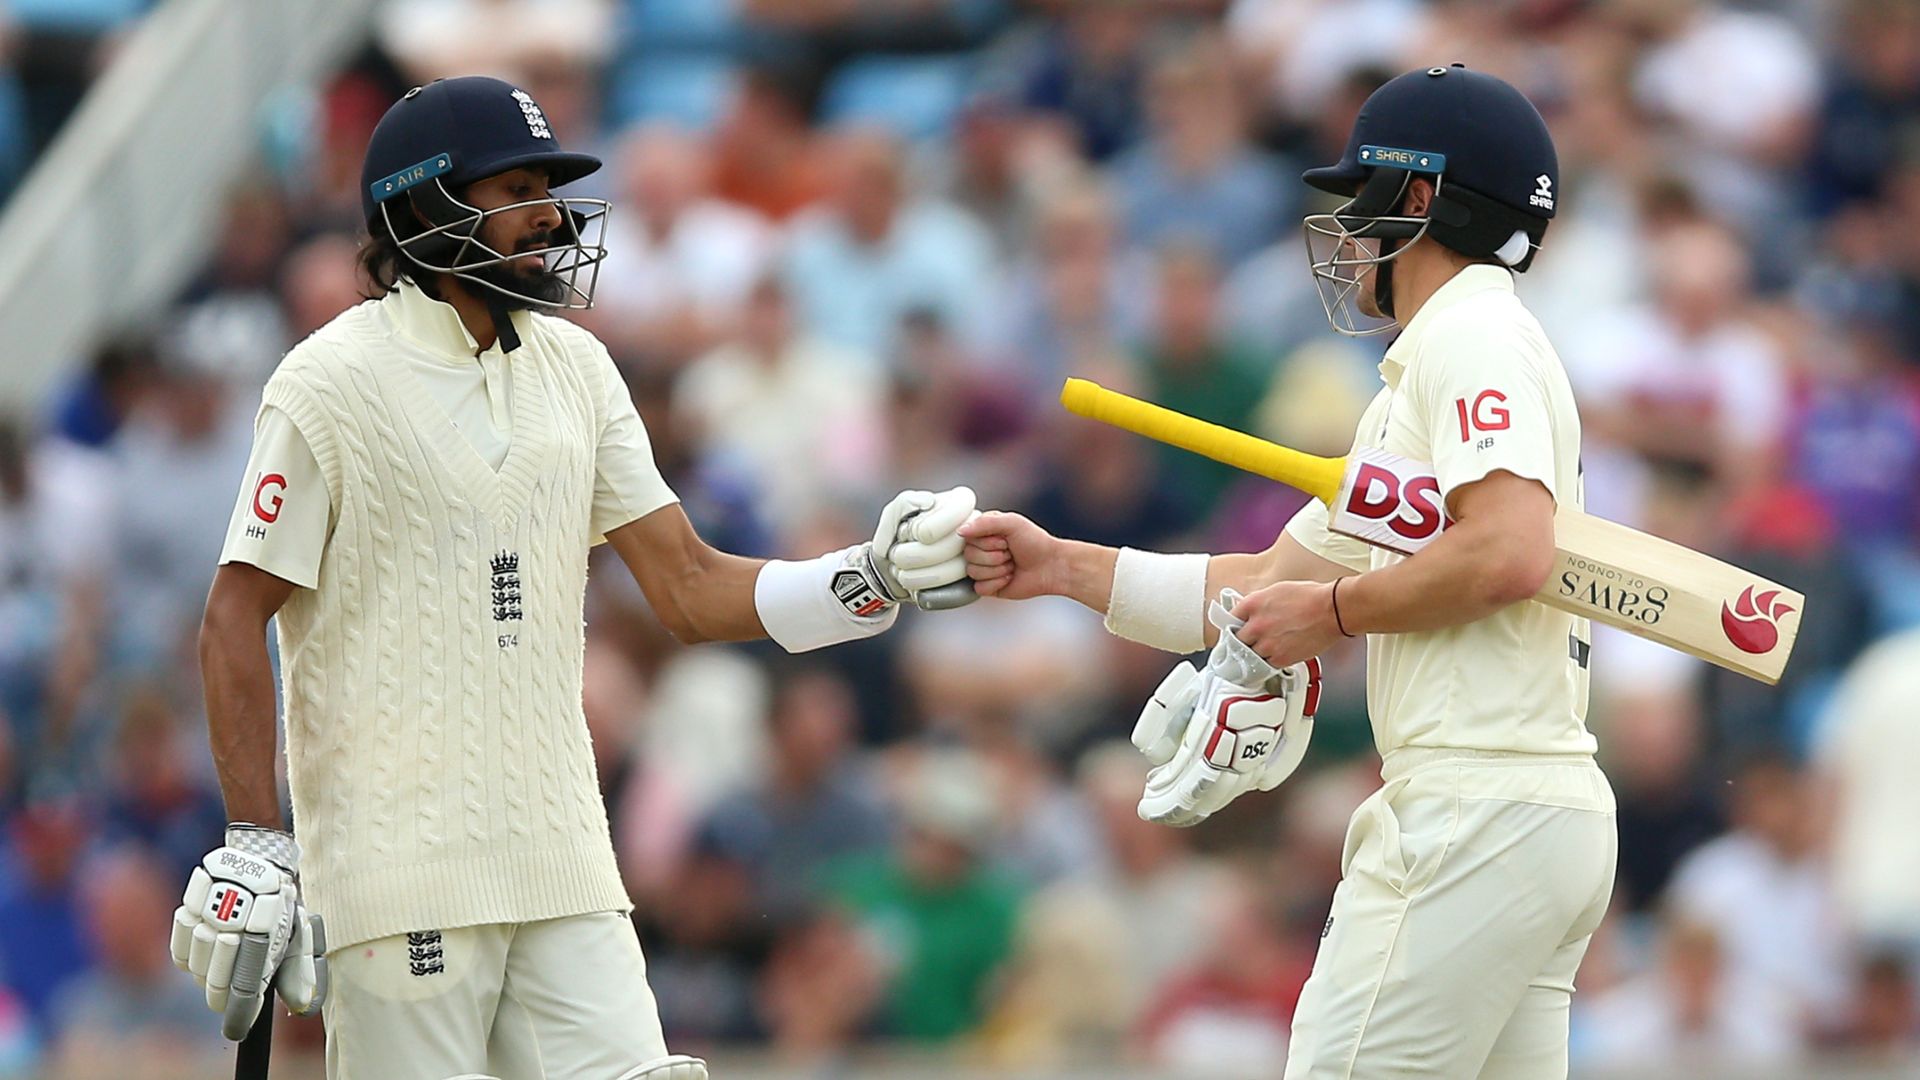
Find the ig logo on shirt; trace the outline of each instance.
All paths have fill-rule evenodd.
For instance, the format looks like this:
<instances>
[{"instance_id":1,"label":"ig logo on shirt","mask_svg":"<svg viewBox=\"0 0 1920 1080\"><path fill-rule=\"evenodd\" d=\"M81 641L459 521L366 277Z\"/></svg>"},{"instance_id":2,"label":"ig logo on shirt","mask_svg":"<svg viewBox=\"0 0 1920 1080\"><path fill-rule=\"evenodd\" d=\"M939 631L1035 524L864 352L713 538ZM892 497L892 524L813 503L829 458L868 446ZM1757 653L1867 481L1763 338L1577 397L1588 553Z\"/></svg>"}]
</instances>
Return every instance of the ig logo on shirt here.
<instances>
[{"instance_id":1,"label":"ig logo on shirt","mask_svg":"<svg viewBox=\"0 0 1920 1080\"><path fill-rule=\"evenodd\" d=\"M245 535L250 539L260 540L265 538L267 531L266 526L276 521L284 505L284 499L281 494L287 487L286 477L277 473L265 473L258 478L252 498L251 511L261 524L249 523Z\"/></svg>"}]
</instances>

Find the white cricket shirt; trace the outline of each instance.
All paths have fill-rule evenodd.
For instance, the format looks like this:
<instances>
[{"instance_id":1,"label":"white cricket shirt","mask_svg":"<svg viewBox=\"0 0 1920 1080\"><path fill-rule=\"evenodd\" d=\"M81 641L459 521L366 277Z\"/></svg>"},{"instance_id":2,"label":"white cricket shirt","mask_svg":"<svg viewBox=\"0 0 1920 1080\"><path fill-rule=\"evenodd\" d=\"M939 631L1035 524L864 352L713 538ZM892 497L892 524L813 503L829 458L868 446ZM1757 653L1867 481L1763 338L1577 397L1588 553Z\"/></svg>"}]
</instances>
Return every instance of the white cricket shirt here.
<instances>
[{"instance_id":1,"label":"white cricket shirt","mask_svg":"<svg viewBox=\"0 0 1920 1080\"><path fill-rule=\"evenodd\" d=\"M304 588L315 588L322 555L333 526L334 508L313 451L285 413L268 404L259 411L249 462L231 516L219 563L246 562ZM513 416L509 356L497 344L482 351L453 308L404 283L383 301L407 346L395 348L390 362L405 365L477 454L497 472L508 455ZM677 500L657 468L646 430L610 358L601 347L589 362L606 365L606 425L596 449L593 524L596 544L605 533Z\"/></svg>"},{"instance_id":2,"label":"white cricket shirt","mask_svg":"<svg viewBox=\"0 0 1920 1080\"><path fill-rule=\"evenodd\" d=\"M288 778L306 898L325 915L335 949L407 931L535 921L631 907L613 851L581 705L588 550L596 537L672 499L651 462L640 423L613 362L592 334L567 320L521 311L512 317L523 344L508 356L476 349L452 309L407 285L381 300L354 306L291 350L262 391L263 406L298 430L303 454L257 461L243 491L236 558L259 559L313 585L294 590L276 615Z\"/></svg>"},{"instance_id":3,"label":"white cricket shirt","mask_svg":"<svg viewBox=\"0 0 1920 1080\"><path fill-rule=\"evenodd\" d=\"M1433 464L1443 497L1500 469L1542 483L1561 505L1582 506L1579 420L1569 382L1541 327L1514 294L1512 274L1504 268L1471 264L1435 292L1388 350L1379 368L1385 385L1361 417L1354 446L1371 446ZM1452 748L1549 754L1592 753L1596 742L1586 729L1588 621L1529 601L1474 622L1433 631L1368 635L1368 698L1376 745L1383 756L1402 747ZM1389 565L1404 557L1327 531L1327 507L1315 499L1286 528L1307 549L1359 572Z\"/></svg>"}]
</instances>

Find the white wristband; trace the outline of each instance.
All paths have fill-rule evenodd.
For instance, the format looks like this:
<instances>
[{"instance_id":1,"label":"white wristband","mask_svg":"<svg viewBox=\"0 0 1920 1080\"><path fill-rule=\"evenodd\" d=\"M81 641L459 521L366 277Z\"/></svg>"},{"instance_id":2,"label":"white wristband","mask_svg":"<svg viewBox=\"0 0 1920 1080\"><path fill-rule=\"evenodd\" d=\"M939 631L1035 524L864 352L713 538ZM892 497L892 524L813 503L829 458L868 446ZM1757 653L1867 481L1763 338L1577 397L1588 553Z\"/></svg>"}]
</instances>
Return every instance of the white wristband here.
<instances>
[{"instance_id":1,"label":"white wristband","mask_svg":"<svg viewBox=\"0 0 1920 1080\"><path fill-rule=\"evenodd\" d=\"M1204 620L1209 556L1205 553L1165 554L1122 548L1117 559L1105 623L1107 630L1118 636L1177 654L1193 653L1205 649Z\"/></svg>"},{"instance_id":2,"label":"white wristband","mask_svg":"<svg viewBox=\"0 0 1920 1080\"><path fill-rule=\"evenodd\" d=\"M772 560L765 563L756 578L754 592L755 607L768 636L791 654L876 635L891 626L898 614L898 606L879 596L862 605L855 593L866 585L851 560L864 556L863 544L803 561ZM874 614L861 617L848 608L851 603L856 608L873 605ZM844 601L837 593L837 584L847 587L849 595Z\"/></svg>"}]
</instances>

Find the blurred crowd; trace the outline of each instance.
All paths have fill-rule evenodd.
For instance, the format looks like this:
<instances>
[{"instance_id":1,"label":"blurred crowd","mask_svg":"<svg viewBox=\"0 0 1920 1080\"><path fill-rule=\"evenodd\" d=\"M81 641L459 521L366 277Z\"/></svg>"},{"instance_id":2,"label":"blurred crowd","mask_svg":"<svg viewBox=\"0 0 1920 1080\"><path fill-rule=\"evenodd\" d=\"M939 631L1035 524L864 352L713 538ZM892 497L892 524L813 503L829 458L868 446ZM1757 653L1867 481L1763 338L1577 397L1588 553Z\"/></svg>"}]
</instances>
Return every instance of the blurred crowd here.
<instances>
[{"instance_id":1,"label":"blurred crowd","mask_svg":"<svg viewBox=\"0 0 1920 1080\"><path fill-rule=\"evenodd\" d=\"M215 1025L163 949L177 890L224 822L205 742L193 641L267 376L287 347L354 302L359 160L374 121L410 84L478 71L513 78L538 100L564 144L601 154L608 167L566 191L615 202L592 327L624 370L663 469L706 539L744 555L800 557L857 540L895 489L962 484L1067 536L1166 550L1259 550L1304 497L1067 415L1053 403L1062 376L1080 375L1309 450L1340 454L1373 387L1381 343L1333 336L1311 291L1298 219L1317 206L1298 171L1336 159L1360 101L1392 73L1456 60L1514 81L1540 106L1558 140L1564 197L1535 269L1518 283L1561 353L1582 405L1588 508L1788 582L1809 598L1793 665L1773 690L1617 632L1595 636L1591 720L1620 803L1619 893L1579 979L1572 1047L1579 1066L1781 1065L1819 1054L1893 1063L1920 1049L1920 782L1920 328L1920 6L1891 0L389 0L364 53L262 137L262 169L234 191L205 269L163 316L114 336L41 411L0 422L0 1075L100 1060L188 1058L218 1045ZM1379 780L1364 711L1361 649L1335 651L1315 747L1294 780L1189 832L1144 825L1133 813L1146 768L1125 735L1171 659L1108 636L1096 616L1060 600L910 615L884 637L795 658L768 647L680 646L658 627L630 576L601 548L590 588L586 702L608 809L669 1037L680 1050L746 1045L820 1069L874 1043L924 1044L984 1065L1176 1060L1209 1076L1272 1075L1329 906L1347 816ZM0 185L35 153L143 4L137 0L5 0L12 54L0 76Z\"/></svg>"}]
</instances>

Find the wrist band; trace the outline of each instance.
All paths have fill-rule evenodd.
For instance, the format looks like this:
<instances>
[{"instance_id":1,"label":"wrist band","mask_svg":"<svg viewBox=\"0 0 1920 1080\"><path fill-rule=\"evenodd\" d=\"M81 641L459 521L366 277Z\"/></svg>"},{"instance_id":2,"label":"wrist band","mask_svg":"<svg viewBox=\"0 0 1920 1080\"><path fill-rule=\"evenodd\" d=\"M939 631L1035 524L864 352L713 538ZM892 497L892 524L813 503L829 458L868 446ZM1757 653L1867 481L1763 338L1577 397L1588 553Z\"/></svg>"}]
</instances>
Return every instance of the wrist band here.
<instances>
[{"instance_id":1,"label":"wrist band","mask_svg":"<svg viewBox=\"0 0 1920 1080\"><path fill-rule=\"evenodd\" d=\"M1335 579L1332 585L1331 594L1332 606L1337 628L1343 636L1350 638L1356 636L1345 629L1338 605L1337 596L1338 587L1343 577Z\"/></svg>"},{"instance_id":2,"label":"wrist band","mask_svg":"<svg viewBox=\"0 0 1920 1080\"><path fill-rule=\"evenodd\" d=\"M1167 554L1122 548L1117 558L1105 622L1106 629L1117 636L1177 654L1195 653L1205 648L1205 619L1208 557L1205 553Z\"/></svg>"},{"instance_id":3,"label":"wrist band","mask_svg":"<svg viewBox=\"0 0 1920 1080\"><path fill-rule=\"evenodd\" d=\"M803 561L769 560L756 575L753 597L756 611L767 634L787 652L796 653L875 635L893 625L899 607L874 596L867 600L875 609L870 616L859 616L847 603L859 600L864 584L850 560L866 557L857 546ZM836 592L837 578L852 590L845 599Z\"/></svg>"}]
</instances>

